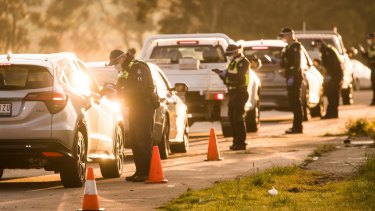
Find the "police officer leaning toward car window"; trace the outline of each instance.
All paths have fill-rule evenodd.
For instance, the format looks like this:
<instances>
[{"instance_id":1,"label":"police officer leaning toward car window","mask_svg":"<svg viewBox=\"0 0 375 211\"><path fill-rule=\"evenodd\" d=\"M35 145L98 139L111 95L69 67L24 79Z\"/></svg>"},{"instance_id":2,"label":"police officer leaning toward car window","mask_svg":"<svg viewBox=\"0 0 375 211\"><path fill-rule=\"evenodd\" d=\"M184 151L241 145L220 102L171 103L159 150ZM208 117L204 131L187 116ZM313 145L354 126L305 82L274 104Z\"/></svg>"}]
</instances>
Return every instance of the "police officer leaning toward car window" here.
<instances>
[{"instance_id":1,"label":"police officer leaning toward car window","mask_svg":"<svg viewBox=\"0 0 375 211\"><path fill-rule=\"evenodd\" d=\"M303 118L303 110L301 96L301 88L303 80L303 75L301 67L301 60L302 50L301 43L296 40L294 30L287 28L283 28L278 36L288 44L282 51L281 60L280 66L285 69L286 82L289 101L290 106L293 113L293 127L285 131L286 134L294 134L303 133L303 128L302 124Z\"/></svg>"},{"instance_id":2,"label":"police officer leaning toward car window","mask_svg":"<svg viewBox=\"0 0 375 211\"><path fill-rule=\"evenodd\" d=\"M369 68L371 69L371 81L372 85L373 95L372 101L370 105L375 105L375 32L373 33L369 33L367 36L367 43L368 45L366 51L360 44L360 49L364 58L367 60Z\"/></svg>"},{"instance_id":3,"label":"police officer leaning toward car window","mask_svg":"<svg viewBox=\"0 0 375 211\"><path fill-rule=\"evenodd\" d=\"M246 127L244 118L245 116L245 105L249 97L247 90L248 85L249 81L249 70L251 65L249 61L242 53L241 46L230 44L226 50L226 55L228 59L229 63L226 70L213 69L214 72L217 73L224 82L227 87L229 96L228 107L228 114L230 122L232 127L233 139L233 145L229 147L232 150L246 150Z\"/></svg>"},{"instance_id":4,"label":"police officer leaning toward car window","mask_svg":"<svg viewBox=\"0 0 375 211\"><path fill-rule=\"evenodd\" d=\"M324 79L324 88L328 101L327 111L325 116L321 118L324 119L338 118L338 111L340 91L343 78L343 72L339 55L336 49L333 47L324 43L322 40L314 40L314 47L321 52L321 61L323 66L326 70L326 75Z\"/></svg>"},{"instance_id":5,"label":"police officer leaning toward car window","mask_svg":"<svg viewBox=\"0 0 375 211\"><path fill-rule=\"evenodd\" d=\"M125 105L129 108L128 116L129 120L129 129L131 141L131 147L136 168L136 172L131 176L126 177L126 181L141 182L145 181L148 178L152 153L153 142L152 141L152 134L154 122L154 116L155 110L158 106L158 102L156 102L156 93L150 70L147 64L141 61L134 59L134 54L130 52L125 53L118 49L111 51L109 58L110 59L109 66L114 65L115 69L119 72L119 76L116 85L120 95L124 100Z\"/></svg>"}]
</instances>

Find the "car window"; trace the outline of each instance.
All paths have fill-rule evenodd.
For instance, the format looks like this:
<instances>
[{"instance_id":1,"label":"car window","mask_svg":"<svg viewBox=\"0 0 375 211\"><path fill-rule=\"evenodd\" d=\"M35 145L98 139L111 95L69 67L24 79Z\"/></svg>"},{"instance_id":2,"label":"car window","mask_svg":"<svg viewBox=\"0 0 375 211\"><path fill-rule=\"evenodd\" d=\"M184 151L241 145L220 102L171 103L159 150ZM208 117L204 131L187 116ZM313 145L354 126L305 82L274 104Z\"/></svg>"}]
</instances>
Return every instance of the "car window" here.
<instances>
[{"instance_id":1,"label":"car window","mask_svg":"<svg viewBox=\"0 0 375 211\"><path fill-rule=\"evenodd\" d=\"M251 47L245 47L244 50L244 55L249 59L253 58L255 56L261 60L262 64L277 64L280 62L281 58L281 52L283 48L281 47L277 47L257 46L253 46Z\"/></svg>"},{"instance_id":2,"label":"car window","mask_svg":"<svg viewBox=\"0 0 375 211\"><path fill-rule=\"evenodd\" d=\"M167 78L161 69L155 66L155 68L159 74L164 83L167 88L167 89L171 89L171 85Z\"/></svg>"},{"instance_id":3,"label":"car window","mask_svg":"<svg viewBox=\"0 0 375 211\"><path fill-rule=\"evenodd\" d=\"M178 60L182 58L191 58L195 59L200 60L201 63L222 63L226 62L226 58L224 54L224 51L220 45L215 46L211 45L173 45L169 46L156 46L153 50L151 54L150 59L171 59L172 63L178 63Z\"/></svg>"},{"instance_id":4,"label":"car window","mask_svg":"<svg viewBox=\"0 0 375 211\"><path fill-rule=\"evenodd\" d=\"M31 89L35 89L49 87L53 85L53 78L50 72L47 68L39 66L31 65L5 65L0 67L0 90L12 90Z\"/></svg>"},{"instance_id":5,"label":"car window","mask_svg":"<svg viewBox=\"0 0 375 211\"><path fill-rule=\"evenodd\" d=\"M324 38L321 40L327 44L332 46L335 47L340 54L343 54L343 48L342 50L341 45L339 39ZM311 45L313 41L317 39L318 38L299 38L298 41L300 41L304 47L305 47L307 51L317 51L317 49L313 48Z\"/></svg>"},{"instance_id":6,"label":"car window","mask_svg":"<svg viewBox=\"0 0 375 211\"><path fill-rule=\"evenodd\" d=\"M76 61L77 66L78 66L80 71L82 71L82 73L86 76L89 81L89 85L91 90L95 92L99 93L99 88L97 82L85 65L81 62L80 61Z\"/></svg>"},{"instance_id":7,"label":"car window","mask_svg":"<svg viewBox=\"0 0 375 211\"><path fill-rule=\"evenodd\" d=\"M166 96L168 92L168 89L166 85L161 77L158 72L153 65L149 65L152 76L159 95L160 96Z\"/></svg>"}]
</instances>

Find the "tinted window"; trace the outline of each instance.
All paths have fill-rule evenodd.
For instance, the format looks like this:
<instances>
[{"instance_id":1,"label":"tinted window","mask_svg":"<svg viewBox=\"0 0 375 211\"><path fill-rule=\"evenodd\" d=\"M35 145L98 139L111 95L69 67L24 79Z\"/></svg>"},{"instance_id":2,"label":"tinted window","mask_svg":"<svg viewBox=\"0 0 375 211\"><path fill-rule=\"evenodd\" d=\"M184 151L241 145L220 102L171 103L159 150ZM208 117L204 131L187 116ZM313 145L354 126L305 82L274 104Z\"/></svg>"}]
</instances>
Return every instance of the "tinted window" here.
<instances>
[{"instance_id":1,"label":"tinted window","mask_svg":"<svg viewBox=\"0 0 375 211\"><path fill-rule=\"evenodd\" d=\"M193 58L199 60L203 63L222 63L227 61L225 57L224 52L221 46L203 45L176 45L174 46L156 46L153 50L150 59L171 59L172 63L178 63L178 60L182 58Z\"/></svg>"},{"instance_id":2,"label":"tinted window","mask_svg":"<svg viewBox=\"0 0 375 211\"><path fill-rule=\"evenodd\" d=\"M314 40L316 40L317 39L307 38L299 38L298 41L302 43L302 44L308 52L309 51L317 51L311 45ZM334 47L335 47L340 54L343 54L343 52L340 46L341 46L338 40L328 39L322 39L325 43Z\"/></svg>"},{"instance_id":3,"label":"tinted window","mask_svg":"<svg viewBox=\"0 0 375 211\"><path fill-rule=\"evenodd\" d=\"M49 87L53 85L53 78L49 70L44 67L39 66L27 65L8 65L6 66L0 66L0 90L8 90L31 89L35 89Z\"/></svg>"},{"instance_id":4,"label":"tinted window","mask_svg":"<svg viewBox=\"0 0 375 211\"><path fill-rule=\"evenodd\" d=\"M282 47L266 47L261 46L263 47L252 47L244 48L244 55L249 59L250 59L254 56L256 56L261 60L262 64L277 64L280 62L281 56Z\"/></svg>"}]
</instances>

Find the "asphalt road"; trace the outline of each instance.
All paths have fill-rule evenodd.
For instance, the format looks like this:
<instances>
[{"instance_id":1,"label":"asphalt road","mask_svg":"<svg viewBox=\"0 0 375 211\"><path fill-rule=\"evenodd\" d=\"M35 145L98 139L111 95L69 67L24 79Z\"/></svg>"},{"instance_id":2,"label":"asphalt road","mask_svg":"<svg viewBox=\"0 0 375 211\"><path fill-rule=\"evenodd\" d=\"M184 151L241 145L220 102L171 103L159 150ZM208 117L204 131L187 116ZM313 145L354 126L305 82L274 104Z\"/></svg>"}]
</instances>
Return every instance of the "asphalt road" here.
<instances>
[{"instance_id":1,"label":"asphalt road","mask_svg":"<svg viewBox=\"0 0 375 211\"><path fill-rule=\"evenodd\" d=\"M217 128L219 147L224 160L219 162L204 162L207 151L207 137L204 136L212 126L217 127L217 123L203 123L194 125L191 129L192 134L191 145L188 153L171 155L171 158L162 162L164 173L169 182L165 184L149 185L141 183L124 182L124 177L134 172L134 166L131 156L126 157L123 177L114 179L103 179L101 175L97 164L89 164L95 168L100 205L108 210L150 210L163 204L190 188L195 189L209 187L216 181L234 178L240 175L246 175L276 165L299 164L319 144L331 142L336 143L341 143L344 137L325 137L326 134L338 134L343 132L347 120L362 117L375 117L375 108L367 105L371 99L371 91L361 91L355 93L355 105L349 106L340 106L340 119L322 120L316 118L304 124L305 133L301 135L284 135L283 133L291 124L291 116L289 112L268 111L262 113L263 119L259 133L249 133L247 139L249 144L247 151L233 152L228 150L231 140L220 136L220 128ZM83 188L66 189L61 186L59 175L41 170L5 170L3 179L0 183L0 210L73 210L81 208ZM280 121L269 121L265 118L279 118Z\"/></svg>"}]
</instances>

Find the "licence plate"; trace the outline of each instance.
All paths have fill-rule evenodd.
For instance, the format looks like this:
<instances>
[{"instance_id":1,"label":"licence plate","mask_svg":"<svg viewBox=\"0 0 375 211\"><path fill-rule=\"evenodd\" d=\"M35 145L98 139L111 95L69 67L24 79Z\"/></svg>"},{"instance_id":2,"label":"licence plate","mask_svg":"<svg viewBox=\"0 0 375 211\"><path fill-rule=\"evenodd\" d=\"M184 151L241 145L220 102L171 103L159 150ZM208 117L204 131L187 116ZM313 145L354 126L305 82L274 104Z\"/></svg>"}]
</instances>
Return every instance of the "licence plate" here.
<instances>
[{"instance_id":1,"label":"licence plate","mask_svg":"<svg viewBox=\"0 0 375 211\"><path fill-rule=\"evenodd\" d=\"M10 103L0 103L0 116L11 116L12 106L12 104Z\"/></svg>"}]
</instances>

